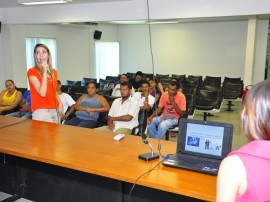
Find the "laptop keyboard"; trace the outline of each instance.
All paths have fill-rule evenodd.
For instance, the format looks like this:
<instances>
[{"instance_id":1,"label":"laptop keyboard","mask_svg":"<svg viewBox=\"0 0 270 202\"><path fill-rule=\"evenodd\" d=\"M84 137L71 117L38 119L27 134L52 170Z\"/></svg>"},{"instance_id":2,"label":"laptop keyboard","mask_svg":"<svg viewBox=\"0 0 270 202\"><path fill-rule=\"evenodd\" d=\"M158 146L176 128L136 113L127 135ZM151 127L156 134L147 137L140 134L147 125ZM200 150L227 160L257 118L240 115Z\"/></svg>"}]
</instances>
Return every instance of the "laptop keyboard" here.
<instances>
[{"instance_id":1,"label":"laptop keyboard","mask_svg":"<svg viewBox=\"0 0 270 202\"><path fill-rule=\"evenodd\" d=\"M176 161L179 160L177 161L182 161L188 163L197 165L210 167L217 168L219 167L220 163L221 162L217 162L212 160L201 159L197 158L193 158L193 156L176 155L174 155L171 159Z\"/></svg>"}]
</instances>

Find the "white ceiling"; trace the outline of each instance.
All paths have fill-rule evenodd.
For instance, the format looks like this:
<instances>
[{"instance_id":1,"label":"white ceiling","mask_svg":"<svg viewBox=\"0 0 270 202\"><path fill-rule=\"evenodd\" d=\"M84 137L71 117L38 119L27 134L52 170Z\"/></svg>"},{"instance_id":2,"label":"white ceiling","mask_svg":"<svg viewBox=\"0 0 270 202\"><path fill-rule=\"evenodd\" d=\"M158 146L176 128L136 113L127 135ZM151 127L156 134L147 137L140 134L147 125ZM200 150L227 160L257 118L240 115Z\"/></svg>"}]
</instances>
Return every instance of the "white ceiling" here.
<instances>
[{"instance_id":1,"label":"white ceiling","mask_svg":"<svg viewBox=\"0 0 270 202\"><path fill-rule=\"evenodd\" d=\"M29 6L25 6L17 3L17 0L0 0L0 21L4 24L45 24L56 23L79 22L89 22L127 24L139 24L144 23L148 17L148 8L146 4L146 0L73 0L73 2L69 4ZM183 22L188 22L238 20L247 20L251 17L255 16L258 18L269 18L270 12L270 0L216 0L149 0L150 8L150 19L155 21L160 20L166 21L171 19ZM41 15L48 9L50 10L49 15Z\"/></svg>"},{"instance_id":2,"label":"white ceiling","mask_svg":"<svg viewBox=\"0 0 270 202\"><path fill-rule=\"evenodd\" d=\"M18 7L22 7L23 5L17 3L17 0L0 0L0 8L5 8ZM72 3L73 4L90 3L96 3L109 2L126 1L131 1L129 0L73 0Z\"/></svg>"}]
</instances>

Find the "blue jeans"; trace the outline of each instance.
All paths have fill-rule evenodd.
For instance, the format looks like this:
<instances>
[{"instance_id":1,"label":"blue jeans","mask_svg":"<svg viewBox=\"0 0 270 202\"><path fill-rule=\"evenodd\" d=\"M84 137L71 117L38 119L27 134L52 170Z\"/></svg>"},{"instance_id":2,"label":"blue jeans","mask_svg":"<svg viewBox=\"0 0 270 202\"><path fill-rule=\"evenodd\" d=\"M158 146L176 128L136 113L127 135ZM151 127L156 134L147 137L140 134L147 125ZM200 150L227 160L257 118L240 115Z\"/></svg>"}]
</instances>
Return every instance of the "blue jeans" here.
<instances>
[{"instance_id":1,"label":"blue jeans","mask_svg":"<svg viewBox=\"0 0 270 202\"><path fill-rule=\"evenodd\" d=\"M65 121L65 125L69 125L82 127L87 128L95 128L97 125L97 121L91 120L87 120L81 119L77 117L75 117L71 119L66 122Z\"/></svg>"},{"instance_id":2,"label":"blue jeans","mask_svg":"<svg viewBox=\"0 0 270 202\"><path fill-rule=\"evenodd\" d=\"M16 111L18 112L14 112L6 115L7 116L18 117L22 118L31 119L32 117L32 113L29 111L23 111L25 112L21 111Z\"/></svg>"},{"instance_id":3,"label":"blue jeans","mask_svg":"<svg viewBox=\"0 0 270 202\"><path fill-rule=\"evenodd\" d=\"M172 118L167 119L162 115L160 116L154 117L151 123L148 127L148 131L150 135L151 138L161 139L170 127L171 127L178 124L178 119Z\"/></svg>"}]
</instances>

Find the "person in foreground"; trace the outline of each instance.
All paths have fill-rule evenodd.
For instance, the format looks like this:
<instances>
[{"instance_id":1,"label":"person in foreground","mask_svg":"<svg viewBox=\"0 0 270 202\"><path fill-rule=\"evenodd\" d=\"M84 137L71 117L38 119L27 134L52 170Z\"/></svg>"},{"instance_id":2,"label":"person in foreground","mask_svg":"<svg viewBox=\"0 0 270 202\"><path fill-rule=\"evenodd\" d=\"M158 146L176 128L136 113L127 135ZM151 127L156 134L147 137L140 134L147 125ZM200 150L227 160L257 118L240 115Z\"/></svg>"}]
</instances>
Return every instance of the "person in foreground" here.
<instances>
[{"instance_id":1,"label":"person in foreground","mask_svg":"<svg viewBox=\"0 0 270 202\"><path fill-rule=\"evenodd\" d=\"M266 80L259 83L252 87L247 94L245 99L241 116L243 132L250 141L250 142L239 149L230 153L222 162L219 169L217 181L217 195L216 202L226 202L235 201L239 202L270 201L270 195L269 191L270 187L269 173L270 163L270 98L270 80Z\"/></svg>"},{"instance_id":2,"label":"person in foreground","mask_svg":"<svg viewBox=\"0 0 270 202\"><path fill-rule=\"evenodd\" d=\"M178 119L182 117L185 113L186 109L186 99L184 95L178 91L179 84L176 82L172 81L169 86L169 91L162 94L160 100L157 110L153 112L153 113L149 118L148 120L150 125L149 124L148 131L149 133L151 138L154 138L161 139L168 129L173 126L178 124ZM162 111L163 109L163 111L162 115L158 116Z\"/></svg>"},{"instance_id":3,"label":"person in foreground","mask_svg":"<svg viewBox=\"0 0 270 202\"><path fill-rule=\"evenodd\" d=\"M31 101L32 117L33 120L37 120L56 123L60 123L60 115L63 111L63 107L59 97L56 91L58 75L56 70L52 68L52 62L51 55L50 51L46 45L42 44L36 44L34 51L35 67L28 70L27 74L29 82L30 88Z\"/></svg>"},{"instance_id":4,"label":"person in foreground","mask_svg":"<svg viewBox=\"0 0 270 202\"><path fill-rule=\"evenodd\" d=\"M132 85L128 82L123 82L120 84L121 94L121 98L118 98L114 100L110 109L108 116L107 122L108 126L104 126L96 129L111 132L125 134L131 134L132 129L137 126L138 126L138 115L140 108L138 103L131 95Z\"/></svg>"},{"instance_id":5,"label":"person in foreground","mask_svg":"<svg viewBox=\"0 0 270 202\"><path fill-rule=\"evenodd\" d=\"M67 125L77 126L81 127L90 128L94 128L96 127L98 123L99 113L102 112L106 112L110 109L109 105L107 101L103 96L96 94L98 87L97 83L93 82L89 82L87 85L87 90L88 94L84 95L81 96L75 104L74 106L75 110L77 110L75 113L76 117L73 118L64 123Z\"/></svg>"},{"instance_id":6,"label":"person in foreground","mask_svg":"<svg viewBox=\"0 0 270 202\"><path fill-rule=\"evenodd\" d=\"M11 110L14 110L20 103L22 99L22 94L21 92L16 90L16 88L15 84L13 80L6 80L5 82L6 90L3 90L0 94L0 114L4 114Z\"/></svg>"}]
</instances>

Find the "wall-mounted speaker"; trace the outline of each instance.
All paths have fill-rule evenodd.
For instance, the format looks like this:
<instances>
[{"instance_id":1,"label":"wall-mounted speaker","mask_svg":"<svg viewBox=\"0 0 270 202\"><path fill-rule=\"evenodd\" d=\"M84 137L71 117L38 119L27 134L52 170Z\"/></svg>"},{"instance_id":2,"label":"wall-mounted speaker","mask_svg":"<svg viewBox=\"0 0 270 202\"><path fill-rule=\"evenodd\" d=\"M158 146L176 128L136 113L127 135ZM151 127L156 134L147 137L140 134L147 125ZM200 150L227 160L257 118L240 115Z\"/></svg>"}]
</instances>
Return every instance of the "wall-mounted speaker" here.
<instances>
[{"instance_id":1,"label":"wall-mounted speaker","mask_svg":"<svg viewBox=\"0 0 270 202\"><path fill-rule=\"evenodd\" d=\"M102 32L97 30L95 30L94 35L94 39L99 40L101 39Z\"/></svg>"}]
</instances>

